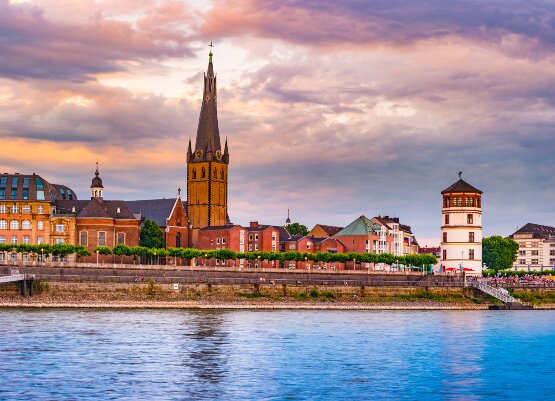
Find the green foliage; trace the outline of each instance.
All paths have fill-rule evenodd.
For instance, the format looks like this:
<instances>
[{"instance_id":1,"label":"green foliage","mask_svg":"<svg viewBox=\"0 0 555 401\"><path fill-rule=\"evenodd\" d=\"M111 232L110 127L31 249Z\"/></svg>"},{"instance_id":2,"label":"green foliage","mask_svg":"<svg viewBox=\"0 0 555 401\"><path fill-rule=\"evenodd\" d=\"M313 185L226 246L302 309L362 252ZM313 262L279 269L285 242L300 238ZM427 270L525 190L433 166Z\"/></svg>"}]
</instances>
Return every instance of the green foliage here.
<instances>
[{"instance_id":1,"label":"green foliage","mask_svg":"<svg viewBox=\"0 0 555 401\"><path fill-rule=\"evenodd\" d=\"M513 240L508 238L504 238L500 236L492 236L484 239L483 238L482 245L483 260L487 267L496 271L510 269L517 258L517 253L519 248L517 243Z\"/></svg>"},{"instance_id":2,"label":"green foliage","mask_svg":"<svg viewBox=\"0 0 555 401\"><path fill-rule=\"evenodd\" d=\"M98 254L101 255L108 255L112 254L112 250L109 247L105 246L99 246L95 248L93 252Z\"/></svg>"},{"instance_id":3,"label":"green foliage","mask_svg":"<svg viewBox=\"0 0 555 401\"><path fill-rule=\"evenodd\" d=\"M290 223L292 224L287 224L285 227L291 235L307 235L308 233L308 229L306 226L299 223Z\"/></svg>"},{"instance_id":4,"label":"green foliage","mask_svg":"<svg viewBox=\"0 0 555 401\"><path fill-rule=\"evenodd\" d=\"M315 299L318 298L320 294L319 293L318 289L314 288L310 290L310 296Z\"/></svg>"},{"instance_id":5,"label":"green foliage","mask_svg":"<svg viewBox=\"0 0 555 401\"><path fill-rule=\"evenodd\" d=\"M140 233L140 246L148 248L165 248L165 237L164 233L154 221L146 219L144 223Z\"/></svg>"}]
</instances>

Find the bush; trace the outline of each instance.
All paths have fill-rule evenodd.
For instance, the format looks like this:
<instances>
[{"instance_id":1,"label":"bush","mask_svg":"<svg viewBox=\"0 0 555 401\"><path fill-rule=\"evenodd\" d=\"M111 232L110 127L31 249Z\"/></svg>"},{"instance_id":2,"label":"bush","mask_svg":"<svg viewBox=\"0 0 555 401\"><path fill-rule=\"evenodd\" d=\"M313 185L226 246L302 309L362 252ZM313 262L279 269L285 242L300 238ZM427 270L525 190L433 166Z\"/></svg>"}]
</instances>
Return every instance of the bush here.
<instances>
[{"instance_id":1,"label":"bush","mask_svg":"<svg viewBox=\"0 0 555 401\"><path fill-rule=\"evenodd\" d=\"M310 296L315 299L319 297L319 291L315 288L313 288L310 292Z\"/></svg>"}]
</instances>

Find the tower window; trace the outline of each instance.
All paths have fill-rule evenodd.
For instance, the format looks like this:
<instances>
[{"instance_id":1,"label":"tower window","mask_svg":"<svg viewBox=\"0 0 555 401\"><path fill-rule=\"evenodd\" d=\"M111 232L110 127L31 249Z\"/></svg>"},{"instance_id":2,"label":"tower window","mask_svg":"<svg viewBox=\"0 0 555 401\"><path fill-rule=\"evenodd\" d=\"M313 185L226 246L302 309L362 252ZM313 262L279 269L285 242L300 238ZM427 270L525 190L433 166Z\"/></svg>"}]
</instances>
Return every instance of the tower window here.
<instances>
[{"instance_id":1,"label":"tower window","mask_svg":"<svg viewBox=\"0 0 555 401\"><path fill-rule=\"evenodd\" d=\"M203 166L202 168L202 173L201 178L206 178L206 170Z\"/></svg>"},{"instance_id":2,"label":"tower window","mask_svg":"<svg viewBox=\"0 0 555 401\"><path fill-rule=\"evenodd\" d=\"M220 177L223 181L224 177L224 173L223 168L221 168L220 173Z\"/></svg>"},{"instance_id":3,"label":"tower window","mask_svg":"<svg viewBox=\"0 0 555 401\"><path fill-rule=\"evenodd\" d=\"M473 224L473 214L468 214L467 217L467 224Z\"/></svg>"},{"instance_id":4,"label":"tower window","mask_svg":"<svg viewBox=\"0 0 555 401\"><path fill-rule=\"evenodd\" d=\"M192 173L192 178L195 179L196 179L196 168L193 168Z\"/></svg>"},{"instance_id":5,"label":"tower window","mask_svg":"<svg viewBox=\"0 0 555 401\"><path fill-rule=\"evenodd\" d=\"M469 260L474 260L474 249L470 249L469 252Z\"/></svg>"},{"instance_id":6,"label":"tower window","mask_svg":"<svg viewBox=\"0 0 555 401\"><path fill-rule=\"evenodd\" d=\"M474 236L474 232L469 232L469 242L474 242L475 237Z\"/></svg>"},{"instance_id":7,"label":"tower window","mask_svg":"<svg viewBox=\"0 0 555 401\"><path fill-rule=\"evenodd\" d=\"M447 241L447 234L445 231L443 234L443 242L446 243Z\"/></svg>"},{"instance_id":8,"label":"tower window","mask_svg":"<svg viewBox=\"0 0 555 401\"><path fill-rule=\"evenodd\" d=\"M445 216L445 223L446 225L449 224L449 216L447 213Z\"/></svg>"},{"instance_id":9,"label":"tower window","mask_svg":"<svg viewBox=\"0 0 555 401\"><path fill-rule=\"evenodd\" d=\"M217 171L216 166L213 171L213 178L217 178Z\"/></svg>"},{"instance_id":10,"label":"tower window","mask_svg":"<svg viewBox=\"0 0 555 401\"><path fill-rule=\"evenodd\" d=\"M441 259L446 260L447 258L447 250L443 250L442 253L443 251L443 258Z\"/></svg>"}]
</instances>

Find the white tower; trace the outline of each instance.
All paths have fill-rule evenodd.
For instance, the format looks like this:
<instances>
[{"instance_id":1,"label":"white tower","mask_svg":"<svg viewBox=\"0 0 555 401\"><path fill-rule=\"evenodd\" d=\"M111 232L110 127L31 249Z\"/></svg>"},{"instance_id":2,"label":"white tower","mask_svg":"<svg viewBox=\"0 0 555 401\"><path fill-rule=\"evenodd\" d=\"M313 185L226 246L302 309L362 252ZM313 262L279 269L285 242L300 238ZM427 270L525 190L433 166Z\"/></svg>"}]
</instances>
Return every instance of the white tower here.
<instances>
[{"instance_id":1,"label":"white tower","mask_svg":"<svg viewBox=\"0 0 555 401\"><path fill-rule=\"evenodd\" d=\"M97 198L101 200L103 199L103 193L104 189L102 181L99 176L98 162L96 162L96 167L95 176L92 180L90 188L91 188L91 199Z\"/></svg>"},{"instance_id":2,"label":"white tower","mask_svg":"<svg viewBox=\"0 0 555 401\"><path fill-rule=\"evenodd\" d=\"M481 198L482 192L461 179L462 172L459 172L459 180L442 192L443 198L442 219L442 238L441 247L442 251L440 263L446 269L459 271L463 268L468 274L481 275L482 269L482 219Z\"/></svg>"}]
</instances>

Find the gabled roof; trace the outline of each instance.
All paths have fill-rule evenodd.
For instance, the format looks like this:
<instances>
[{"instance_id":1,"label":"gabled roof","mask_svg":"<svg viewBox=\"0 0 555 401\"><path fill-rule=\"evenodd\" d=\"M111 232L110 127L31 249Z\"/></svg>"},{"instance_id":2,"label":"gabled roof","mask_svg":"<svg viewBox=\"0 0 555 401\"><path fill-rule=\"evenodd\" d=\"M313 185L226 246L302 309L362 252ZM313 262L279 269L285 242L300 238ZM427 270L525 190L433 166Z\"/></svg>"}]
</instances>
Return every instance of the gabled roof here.
<instances>
[{"instance_id":1,"label":"gabled roof","mask_svg":"<svg viewBox=\"0 0 555 401\"><path fill-rule=\"evenodd\" d=\"M155 222L159 227L166 227L166 220L170 217L177 198L165 198L163 199L142 200L128 201L126 202L129 208L134 214L139 215L141 220L149 219ZM187 209L187 202L183 200L183 206Z\"/></svg>"},{"instance_id":2,"label":"gabled roof","mask_svg":"<svg viewBox=\"0 0 555 401\"><path fill-rule=\"evenodd\" d=\"M376 234L380 229L378 225L373 223L370 219L363 215L362 215L356 219L339 232L334 235L336 236L363 235Z\"/></svg>"},{"instance_id":3,"label":"gabled roof","mask_svg":"<svg viewBox=\"0 0 555 401\"><path fill-rule=\"evenodd\" d=\"M338 232L343 229L343 227L326 225L322 224L316 224L311 231L317 226L321 228L328 236L332 236L336 234Z\"/></svg>"},{"instance_id":4,"label":"gabled roof","mask_svg":"<svg viewBox=\"0 0 555 401\"><path fill-rule=\"evenodd\" d=\"M461 179L459 179L459 180L441 192L442 194L449 193L468 192L482 194L483 192L469 184L465 181Z\"/></svg>"},{"instance_id":5,"label":"gabled roof","mask_svg":"<svg viewBox=\"0 0 555 401\"><path fill-rule=\"evenodd\" d=\"M549 239L555 237L555 227L536 224L531 223L527 223L527 224L520 228L516 232L509 236L509 238L513 238L515 234L521 234L525 233L529 234L532 233L534 238L540 238Z\"/></svg>"},{"instance_id":6,"label":"gabled roof","mask_svg":"<svg viewBox=\"0 0 555 401\"><path fill-rule=\"evenodd\" d=\"M391 229L391 226L389 226L388 221L388 220L380 216L376 217L375 217L372 219L380 222L378 223L384 226L388 229Z\"/></svg>"},{"instance_id":7,"label":"gabled roof","mask_svg":"<svg viewBox=\"0 0 555 401\"><path fill-rule=\"evenodd\" d=\"M273 227L279 232L280 240L280 241L290 236L290 234L287 229L283 226L271 226Z\"/></svg>"}]
</instances>

